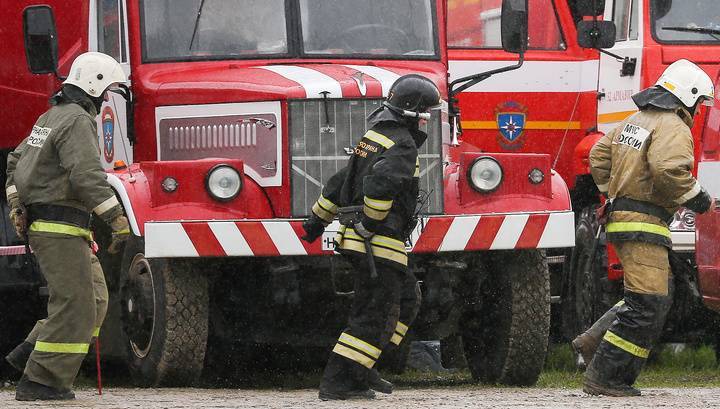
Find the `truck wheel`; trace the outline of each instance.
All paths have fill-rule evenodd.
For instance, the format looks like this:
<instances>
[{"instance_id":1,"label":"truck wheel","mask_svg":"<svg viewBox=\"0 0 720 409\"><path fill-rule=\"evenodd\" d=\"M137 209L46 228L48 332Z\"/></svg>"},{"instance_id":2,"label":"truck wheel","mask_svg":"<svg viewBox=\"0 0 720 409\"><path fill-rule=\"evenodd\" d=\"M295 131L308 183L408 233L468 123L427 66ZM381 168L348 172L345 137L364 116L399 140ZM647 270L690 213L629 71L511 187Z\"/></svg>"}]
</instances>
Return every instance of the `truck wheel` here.
<instances>
[{"instance_id":1,"label":"truck wheel","mask_svg":"<svg viewBox=\"0 0 720 409\"><path fill-rule=\"evenodd\" d=\"M547 261L542 251L532 250L493 252L489 256L488 275L479 289L477 298L468 300L459 323L467 363L474 379L487 383L526 386L535 384L543 367L548 347L550 326L550 281Z\"/></svg>"},{"instance_id":2,"label":"truck wheel","mask_svg":"<svg viewBox=\"0 0 720 409\"><path fill-rule=\"evenodd\" d=\"M612 302L604 300L610 296L604 293L603 277L607 275L606 264L606 244L602 238L598 244L594 255L590 254L597 230L598 224L595 214L596 204L582 209L579 216L576 227L576 245L572 250L571 256L567 259L564 267L567 280L567 288L562 307L563 332L566 338L570 340L587 329L612 306ZM595 257L589 270L584 271L590 257Z\"/></svg>"},{"instance_id":3,"label":"truck wheel","mask_svg":"<svg viewBox=\"0 0 720 409\"><path fill-rule=\"evenodd\" d=\"M186 386L195 383L202 372L207 343L209 301L207 279L201 273L192 271L187 262L170 259L146 259L143 253L144 243L141 239L133 237L125 247L120 283L121 317L127 340L126 344L129 369L134 382L141 386Z\"/></svg>"}]
</instances>

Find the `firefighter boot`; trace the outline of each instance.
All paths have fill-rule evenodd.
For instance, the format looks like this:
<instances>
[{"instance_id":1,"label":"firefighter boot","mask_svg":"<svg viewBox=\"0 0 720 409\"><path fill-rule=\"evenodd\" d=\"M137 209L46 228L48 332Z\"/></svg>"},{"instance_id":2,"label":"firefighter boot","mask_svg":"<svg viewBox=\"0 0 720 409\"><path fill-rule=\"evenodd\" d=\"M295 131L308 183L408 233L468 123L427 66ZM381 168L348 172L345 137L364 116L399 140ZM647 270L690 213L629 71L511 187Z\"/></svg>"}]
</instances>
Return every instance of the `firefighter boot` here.
<instances>
[{"instance_id":1,"label":"firefighter boot","mask_svg":"<svg viewBox=\"0 0 720 409\"><path fill-rule=\"evenodd\" d=\"M572 341L571 345L576 354L579 354L583 359L585 368L589 365L605 333L616 318L617 310L625 303L620 301L595 322L588 330L578 336Z\"/></svg>"},{"instance_id":2,"label":"firefighter boot","mask_svg":"<svg viewBox=\"0 0 720 409\"><path fill-rule=\"evenodd\" d=\"M69 389L58 389L34 382L30 380L24 375L17 384L15 399L19 401L52 400L71 400L75 399L75 395L73 391Z\"/></svg>"},{"instance_id":3,"label":"firefighter boot","mask_svg":"<svg viewBox=\"0 0 720 409\"><path fill-rule=\"evenodd\" d=\"M624 350L604 339L600 345L595 355L585 371L583 389L585 393L592 395L601 395L617 397L640 396L640 391L632 386L644 363L643 359ZM616 329L614 324L611 330ZM620 339L617 335L613 337Z\"/></svg>"},{"instance_id":4,"label":"firefighter boot","mask_svg":"<svg viewBox=\"0 0 720 409\"><path fill-rule=\"evenodd\" d=\"M34 345L26 341L24 341L14 348L4 359L16 370L21 373L23 372L26 364L34 348Z\"/></svg>"},{"instance_id":5,"label":"firefighter boot","mask_svg":"<svg viewBox=\"0 0 720 409\"><path fill-rule=\"evenodd\" d=\"M324 371L319 390L319 398L324 401L333 400L362 399L374 399L375 393L369 389L368 382L368 370L356 363L350 361L332 352Z\"/></svg>"},{"instance_id":6,"label":"firefighter boot","mask_svg":"<svg viewBox=\"0 0 720 409\"><path fill-rule=\"evenodd\" d=\"M393 384L390 382L382 378L377 369L373 368L368 372L368 384L369 388L375 391L385 394L391 394L393 390Z\"/></svg>"}]
</instances>

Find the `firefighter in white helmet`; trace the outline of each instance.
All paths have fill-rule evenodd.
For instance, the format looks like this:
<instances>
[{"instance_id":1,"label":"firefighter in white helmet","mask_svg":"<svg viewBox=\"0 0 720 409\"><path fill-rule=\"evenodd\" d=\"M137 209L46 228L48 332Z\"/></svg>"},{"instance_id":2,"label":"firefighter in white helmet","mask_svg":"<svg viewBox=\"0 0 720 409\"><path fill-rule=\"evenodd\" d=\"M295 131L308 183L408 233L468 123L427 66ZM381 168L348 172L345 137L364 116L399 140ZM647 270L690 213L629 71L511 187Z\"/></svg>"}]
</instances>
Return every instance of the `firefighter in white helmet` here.
<instances>
[{"instance_id":1,"label":"firefighter in white helmet","mask_svg":"<svg viewBox=\"0 0 720 409\"><path fill-rule=\"evenodd\" d=\"M91 249L92 237L90 230L91 212L113 227L114 247L129 236L128 222L101 166L95 118L109 88L127 80L119 63L103 53L89 52L76 57L60 91L50 98L51 108L39 117L28 136L8 157L6 192L11 209L10 214L19 237L29 241L49 289L48 318L38 321L26 341L5 357L12 365L25 371L16 388L16 400L65 400L75 398L71 388L93 336L97 336L107 308L107 292L101 268Z\"/></svg>"},{"instance_id":2,"label":"firefighter in white helmet","mask_svg":"<svg viewBox=\"0 0 720 409\"><path fill-rule=\"evenodd\" d=\"M591 173L600 191L608 196L606 238L614 245L624 270L624 299L587 331L573 341L574 348L589 360L584 381L584 392L595 395L622 396L638 396L641 392L632 386L663 327L667 312L672 302L672 288L668 252L672 247L668 223L680 206L702 213L714 206L714 201L692 175L694 162L693 139L691 132L694 117L703 105L713 105L714 89L711 78L700 68L687 60L679 60L670 65L654 85L634 95L633 99L640 111L629 117L594 145L590 155Z\"/></svg>"}]
</instances>

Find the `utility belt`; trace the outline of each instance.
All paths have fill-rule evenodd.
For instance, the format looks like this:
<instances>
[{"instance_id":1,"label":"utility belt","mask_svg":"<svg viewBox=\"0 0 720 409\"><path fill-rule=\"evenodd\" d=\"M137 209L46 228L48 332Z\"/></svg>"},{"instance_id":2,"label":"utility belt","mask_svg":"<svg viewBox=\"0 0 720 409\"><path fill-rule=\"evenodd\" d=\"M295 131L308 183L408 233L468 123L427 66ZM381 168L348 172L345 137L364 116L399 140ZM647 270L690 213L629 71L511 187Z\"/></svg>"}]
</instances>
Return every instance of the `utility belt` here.
<instances>
[{"instance_id":1,"label":"utility belt","mask_svg":"<svg viewBox=\"0 0 720 409\"><path fill-rule=\"evenodd\" d=\"M609 222L605 227L606 235L608 242L641 241L664 246L670 249L672 248L671 233L667 225L673 220L672 216L668 211L661 207L647 202L626 198L618 198L613 200L607 213L618 211L628 211L640 213L656 217L663 221L666 225L660 225L648 222L619 221Z\"/></svg>"},{"instance_id":2,"label":"utility belt","mask_svg":"<svg viewBox=\"0 0 720 409\"><path fill-rule=\"evenodd\" d=\"M68 206L45 204L36 204L27 206L28 218L28 225L31 226L35 221L40 220L51 222L59 222L79 227L85 229L89 229L91 224L91 214L85 211Z\"/></svg>"},{"instance_id":3,"label":"utility belt","mask_svg":"<svg viewBox=\"0 0 720 409\"><path fill-rule=\"evenodd\" d=\"M608 212L619 211L629 211L647 214L658 218L669 225L673 219L673 215L664 208L660 206L647 202L624 197L613 199Z\"/></svg>"},{"instance_id":4,"label":"utility belt","mask_svg":"<svg viewBox=\"0 0 720 409\"><path fill-rule=\"evenodd\" d=\"M354 206L338 207L338 219L341 225L353 225L361 222L363 213L363 205Z\"/></svg>"},{"instance_id":5,"label":"utility belt","mask_svg":"<svg viewBox=\"0 0 720 409\"><path fill-rule=\"evenodd\" d=\"M406 220L402 220L405 218L400 214L391 211L381 223L381 226L377 232L384 235L389 235L395 237L401 237L404 241L415 227L417 222L417 217ZM351 226L361 222L364 214L363 205L338 207L338 219L341 225Z\"/></svg>"}]
</instances>

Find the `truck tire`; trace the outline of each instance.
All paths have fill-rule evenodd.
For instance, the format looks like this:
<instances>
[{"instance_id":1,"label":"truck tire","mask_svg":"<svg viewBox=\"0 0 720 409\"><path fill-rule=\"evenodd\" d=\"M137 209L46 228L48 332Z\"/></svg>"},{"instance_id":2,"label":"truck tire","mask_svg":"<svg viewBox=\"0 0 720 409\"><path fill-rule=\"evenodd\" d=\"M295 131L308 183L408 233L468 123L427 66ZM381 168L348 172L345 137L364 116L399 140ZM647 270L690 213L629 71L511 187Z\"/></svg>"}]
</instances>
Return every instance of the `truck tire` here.
<instances>
[{"instance_id":1,"label":"truck tire","mask_svg":"<svg viewBox=\"0 0 720 409\"><path fill-rule=\"evenodd\" d=\"M209 300L207 278L200 272L192 271L187 261L168 259L147 259L144 255L144 241L133 236L125 247L120 283L121 316L124 333L127 338L126 346L129 369L133 382L140 386L150 387L159 386L189 386L197 381L202 371L207 345Z\"/></svg>"},{"instance_id":2,"label":"truck tire","mask_svg":"<svg viewBox=\"0 0 720 409\"><path fill-rule=\"evenodd\" d=\"M571 256L567 258L564 266L567 285L562 305L562 321L563 333L569 341L587 329L614 304L612 295L607 292L604 279L607 275L607 265L606 256L607 246L603 237L601 237L594 255L590 254L598 226L598 222L595 214L596 204L582 209L579 215L576 225L576 244L572 251ZM589 257L594 257L591 267L588 271L584 271Z\"/></svg>"},{"instance_id":3,"label":"truck tire","mask_svg":"<svg viewBox=\"0 0 720 409\"><path fill-rule=\"evenodd\" d=\"M474 379L484 383L520 386L529 386L536 383L543 367L547 352L550 328L550 281L547 261L543 252L535 250L493 252L489 255L488 276L480 287L477 299L470 299L465 305L459 328L468 366Z\"/></svg>"}]
</instances>

